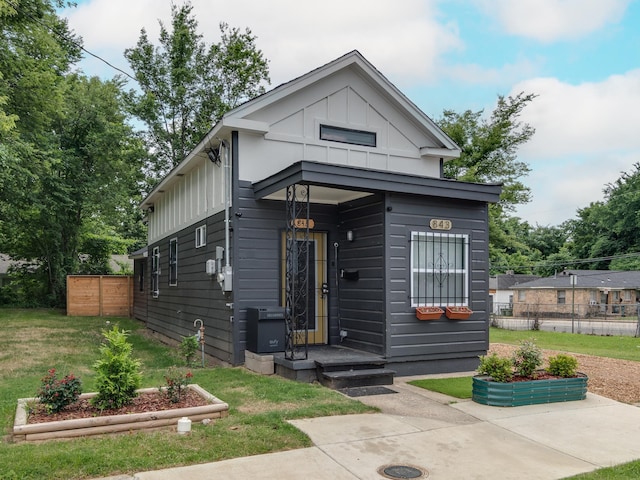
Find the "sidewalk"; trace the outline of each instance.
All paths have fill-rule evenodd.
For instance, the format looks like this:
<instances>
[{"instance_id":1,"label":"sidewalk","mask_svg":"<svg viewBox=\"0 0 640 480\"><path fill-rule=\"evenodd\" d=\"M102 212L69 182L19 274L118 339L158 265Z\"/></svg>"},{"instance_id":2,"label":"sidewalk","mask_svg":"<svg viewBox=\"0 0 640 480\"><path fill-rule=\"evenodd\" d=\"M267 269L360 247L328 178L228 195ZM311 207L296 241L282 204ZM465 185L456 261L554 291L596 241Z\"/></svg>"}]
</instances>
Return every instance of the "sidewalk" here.
<instances>
[{"instance_id":1,"label":"sidewalk","mask_svg":"<svg viewBox=\"0 0 640 480\"><path fill-rule=\"evenodd\" d=\"M290 421L311 438L315 446L310 448L184 467L139 473L134 476L119 476L111 479L159 480L178 479L201 480L215 478L230 480L260 479L369 480L395 477L379 473L391 465L389 472L395 475L407 468L412 477L404 476L394 478L465 479L557 479L640 458L640 408L620 403L590 393L584 401L507 408L486 406L467 401L452 403L453 399L406 384L407 378L401 378L388 388L398 393L358 397L364 403L380 407L383 413L315 418Z\"/></svg>"}]
</instances>

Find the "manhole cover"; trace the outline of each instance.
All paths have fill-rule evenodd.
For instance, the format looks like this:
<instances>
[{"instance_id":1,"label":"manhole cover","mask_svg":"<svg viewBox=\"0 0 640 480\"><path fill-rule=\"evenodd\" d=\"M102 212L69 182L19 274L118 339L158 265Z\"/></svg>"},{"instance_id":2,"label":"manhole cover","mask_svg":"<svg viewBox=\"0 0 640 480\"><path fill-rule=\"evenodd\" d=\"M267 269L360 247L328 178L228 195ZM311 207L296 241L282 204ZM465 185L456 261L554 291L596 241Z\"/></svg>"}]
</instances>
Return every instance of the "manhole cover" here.
<instances>
[{"instance_id":1,"label":"manhole cover","mask_svg":"<svg viewBox=\"0 0 640 480\"><path fill-rule=\"evenodd\" d=\"M428 472L425 470L414 466L406 465L390 465L381 467L377 472L390 479L423 479L428 477Z\"/></svg>"}]
</instances>

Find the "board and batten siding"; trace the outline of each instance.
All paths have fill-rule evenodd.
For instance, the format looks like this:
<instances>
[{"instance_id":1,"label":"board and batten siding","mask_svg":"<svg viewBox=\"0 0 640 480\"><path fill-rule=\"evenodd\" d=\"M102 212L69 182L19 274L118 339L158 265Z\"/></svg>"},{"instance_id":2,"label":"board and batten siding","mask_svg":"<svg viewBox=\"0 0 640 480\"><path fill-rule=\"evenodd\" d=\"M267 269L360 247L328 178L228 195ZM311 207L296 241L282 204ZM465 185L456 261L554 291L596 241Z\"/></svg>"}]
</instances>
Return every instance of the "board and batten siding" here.
<instances>
[{"instance_id":1,"label":"board and batten siding","mask_svg":"<svg viewBox=\"0 0 640 480\"><path fill-rule=\"evenodd\" d=\"M407 358L414 360L439 360L468 358L475 362L478 355L485 354L488 347L488 280L489 274L488 251L488 211L487 204L457 200L390 195L387 201L387 220L388 242L386 247L387 269L387 293L390 324L386 356L397 361ZM449 320L444 316L438 321L418 321L411 303L411 251L410 236L412 231L430 232L429 221L434 218L451 220L453 227L448 233L469 235L469 307L475 312L470 319L462 321Z\"/></svg>"},{"instance_id":2,"label":"board and batten siding","mask_svg":"<svg viewBox=\"0 0 640 480\"><path fill-rule=\"evenodd\" d=\"M384 258L384 201L382 196L375 195L340 205L339 210L340 231L339 262L338 268L347 272L340 279L339 301L341 328L347 331L347 336L343 341L343 345L377 354L383 354L386 334L385 300L384 287L385 283ZM353 231L354 239L351 243L345 240L347 230ZM348 278L357 271L358 280Z\"/></svg>"},{"instance_id":3,"label":"board and batten siding","mask_svg":"<svg viewBox=\"0 0 640 480\"><path fill-rule=\"evenodd\" d=\"M241 134L243 161L240 166L239 178L255 182L267 177L302 159L324 163L435 177L440 175L439 160L432 158L428 159L421 157L421 147L438 146L436 140L425 136L425 131L393 104L361 76L348 69L335 74L250 114L248 119L269 125L269 130L265 135ZM321 140L319 135L320 124L372 132L376 133L376 148Z\"/></svg>"},{"instance_id":4,"label":"board and batten siding","mask_svg":"<svg viewBox=\"0 0 640 480\"><path fill-rule=\"evenodd\" d=\"M191 170L181 176L174 177L174 182L164 188L164 193L155 201L152 212L147 213L152 220L149 224L148 237L149 244L156 242L168 235L175 233L196 222L203 221L208 217L224 209L224 194L223 167L212 163L204 158L199 160Z\"/></svg>"},{"instance_id":5,"label":"board and batten siding","mask_svg":"<svg viewBox=\"0 0 640 480\"><path fill-rule=\"evenodd\" d=\"M233 301L224 296L217 282L205 272L206 259L214 259L216 246L224 246L224 214L220 213L193 224L149 245L149 257L153 256L153 250L157 245L160 249L160 265L159 294L157 298L149 297L147 305L147 327L179 342L183 337L195 334L194 320L199 318L203 320L205 328L205 352L227 362L232 362L233 344L230 319L233 312L225 305ZM169 244L172 238L178 238L177 273L177 285L169 286ZM207 244L200 248L195 248L195 229L206 223L206 236ZM149 260L146 287L150 292L152 274Z\"/></svg>"}]
</instances>

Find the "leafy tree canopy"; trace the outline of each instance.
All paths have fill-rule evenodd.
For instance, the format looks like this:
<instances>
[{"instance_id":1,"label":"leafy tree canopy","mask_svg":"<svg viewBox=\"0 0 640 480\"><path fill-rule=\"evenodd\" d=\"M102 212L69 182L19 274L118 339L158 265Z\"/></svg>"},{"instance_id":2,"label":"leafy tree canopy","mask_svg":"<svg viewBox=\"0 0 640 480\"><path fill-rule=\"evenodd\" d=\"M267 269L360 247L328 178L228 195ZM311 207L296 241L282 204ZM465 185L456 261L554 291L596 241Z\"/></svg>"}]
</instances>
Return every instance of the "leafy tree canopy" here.
<instances>
[{"instance_id":1,"label":"leafy tree canopy","mask_svg":"<svg viewBox=\"0 0 640 480\"><path fill-rule=\"evenodd\" d=\"M153 46L143 28L136 46L124 51L140 87L140 91L130 90L129 97L132 113L147 125L147 144L150 151L154 152L154 160L147 168L152 181L160 178L183 159L197 144L224 113L244 101L264 92L264 83L269 81L268 62L255 44L256 38L248 28L243 32L224 23L220 23L221 41L208 46L197 29L198 25L190 2L180 6L172 5L172 20L169 28L160 22L159 46Z\"/></svg>"},{"instance_id":2,"label":"leafy tree canopy","mask_svg":"<svg viewBox=\"0 0 640 480\"><path fill-rule=\"evenodd\" d=\"M571 251L575 258L605 258L598 262L591 263L591 268L598 269L614 268L628 270L638 268L638 257L633 255L640 252L640 199L640 163L635 163L631 172L623 172L619 178L614 182L605 186L604 191L605 197L603 201L591 203L588 207L578 210L577 219L567 222L571 240ZM608 257L617 257L628 255L611 261Z\"/></svg>"},{"instance_id":3,"label":"leafy tree canopy","mask_svg":"<svg viewBox=\"0 0 640 480\"><path fill-rule=\"evenodd\" d=\"M518 160L516 154L519 147L531 139L535 132L534 128L519 120L522 111L537 95L521 93L514 97L499 96L496 107L487 120L482 117L483 111L474 112L469 109L461 114L450 110L444 110L443 118L436 122L461 148L462 152L459 158L446 162L444 166L444 177L463 181L483 183L503 183L503 190L498 208L513 211L516 205L528 202L530 198L530 189L522 183L521 178L527 175L531 169L527 164Z\"/></svg>"}]
</instances>

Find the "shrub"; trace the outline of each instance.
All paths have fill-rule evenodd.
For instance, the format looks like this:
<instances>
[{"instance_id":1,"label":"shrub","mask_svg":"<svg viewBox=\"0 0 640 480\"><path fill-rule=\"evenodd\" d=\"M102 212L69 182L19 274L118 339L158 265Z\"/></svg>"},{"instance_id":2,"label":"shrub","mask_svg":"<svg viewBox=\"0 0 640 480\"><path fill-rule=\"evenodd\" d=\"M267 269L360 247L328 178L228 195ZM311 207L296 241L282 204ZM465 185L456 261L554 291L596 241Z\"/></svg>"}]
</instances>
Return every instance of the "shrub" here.
<instances>
[{"instance_id":1,"label":"shrub","mask_svg":"<svg viewBox=\"0 0 640 480\"><path fill-rule=\"evenodd\" d=\"M165 390L166 395L172 403L179 403L184 392L190 380L193 376L191 372L186 372L174 366L169 368L165 376L166 385Z\"/></svg>"},{"instance_id":2,"label":"shrub","mask_svg":"<svg viewBox=\"0 0 640 480\"><path fill-rule=\"evenodd\" d=\"M70 373L63 378L59 380L55 369L50 369L41 381L41 386L37 394L39 401L46 409L48 413L55 413L59 412L67 406L77 401L81 393L81 380Z\"/></svg>"},{"instance_id":3,"label":"shrub","mask_svg":"<svg viewBox=\"0 0 640 480\"><path fill-rule=\"evenodd\" d=\"M179 347L180 354L184 357L186 366L190 366L193 364L195 355L199 347L198 337L194 335L194 336L183 337Z\"/></svg>"},{"instance_id":4,"label":"shrub","mask_svg":"<svg viewBox=\"0 0 640 480\"><path fill-rule=\"evenodd\" d=\"M524 377L530 377L535 378L535 371L542 365L543 361L542 351L540 349L532 340L525 340L520 343L520 347L515 351L512 360L517 374Z\"/></svg>"},{"instance_id":5,"label":"shrub","mask_svg":"<svg viewBox=\"0 0 640 480\"><path fill-rule=\"evenodd\" d=\"M576 358L569 355L563 354L559 354L549 358L549 365L548 372L553 375L567 378L568 377L575 377L577 369L578 363Z\"/></svg>"},{"instance_id":6,"label":"shrub","mask_svg":"<svg viewBox=\"0 0 640 480\"><path fill-rule=\"evenodd\" d=\"M498 356L495 352L488 356L480 356L480 364L477 370L478 373L490 376L494 382L506 382L510 381L513 375L513 365L510 359Z\"/></svg>"},{"instance_id":7,"label":"shrub","mask_svg":"<svg viewBox=\"0 0 640 480\"><path fill-rule=\"evenodd\" d=\"M140 361L132 357L132 346L127 340L128 333L114 326L111 330L105 331L103 335L107 342L100 347L101 357L95 362L97 395L92 400L92 404L100 409L108 409L119 408L130 403L136 395L136 391L141 385Z\"/></svg>"}]
</instances>

